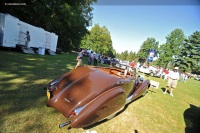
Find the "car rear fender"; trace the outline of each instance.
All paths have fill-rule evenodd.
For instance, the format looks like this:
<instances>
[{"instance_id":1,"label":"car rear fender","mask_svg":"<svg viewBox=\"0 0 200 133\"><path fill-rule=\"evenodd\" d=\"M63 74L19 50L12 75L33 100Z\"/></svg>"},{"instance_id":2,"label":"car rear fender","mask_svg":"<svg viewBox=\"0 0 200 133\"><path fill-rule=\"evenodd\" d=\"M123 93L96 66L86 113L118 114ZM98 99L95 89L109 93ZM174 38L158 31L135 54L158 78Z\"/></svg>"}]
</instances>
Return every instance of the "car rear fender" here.
<instances>
[{"instance_id":1,"label":"car rear fender","mask_svg":"<svg viewBox=\"0 0 200 133\"><path fill-rule=\"evenodd\" d=\"M123 109L126 101L126 95L124 91L124 90L119 87L115 87L105 92L94 99L86 105L85 106L83 110L77 115L74 115L70 117L71 121L71 127L76 128L86 127L97 122L102 120L113 114L114 114Z\"/></svg>"},{"instance_id":2,"label":"car rear fender","mask_svg":"<svg viewBox=\"0 0 200 133\"><path fill-rule=\"evenodd\" d=\"M132 100L133 100L141 96L147 92L150 86L150 81L148 80L146 80L142 83L140 83L137 85L133 94Z\"/></svg>"}]
</instances>

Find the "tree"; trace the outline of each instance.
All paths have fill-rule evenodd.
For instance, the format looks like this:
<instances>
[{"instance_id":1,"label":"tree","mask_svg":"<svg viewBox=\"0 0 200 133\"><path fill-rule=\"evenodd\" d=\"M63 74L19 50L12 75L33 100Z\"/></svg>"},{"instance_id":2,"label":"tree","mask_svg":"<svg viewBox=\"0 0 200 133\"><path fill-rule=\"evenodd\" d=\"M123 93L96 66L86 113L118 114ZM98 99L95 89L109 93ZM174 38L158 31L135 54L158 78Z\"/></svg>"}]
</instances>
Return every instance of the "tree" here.
<instances>
[{"instance_id":1,"label":"tree","mask_svg":"<svg viewBox=\"0 0 200 133\"><path fill-rule=\"evenodd\" d=\"M115 51L113 48L110 33L106 27L105 26L101 27L97 24L95 24L90 31L86 36L84 36L81 42L81 47L94 50L96 52L104 54L109 56L113 56L113 54Z\"/></svg>"},{"instance_id":2,"label":"tree","mask_svg":"<svg viewBox=\"0 0 200 133\"><path fill-rule=\"evenodd\" d=\"M92 18L92 13L91 13L93 9L91 6L92 3L98 1L96 0L75 0L77 1L71 0L37 0L18 0L17 3L24 3L27 5L25 6L2 6L1 8L1 12L6 13L8 13L20 19L20 20L35 26L44 28L47 31L56 33L58 36L58 47L62 48L64 50L68 50L68 51L75 47L79 47L82 37L88 32L87 28L90 24L91 26Z\"/></svg>"},{"instance_id":3,"label":"tree","mask_svg":"<svg viewBox=\"0 0 200 133\"><path fill-rule=\"evenodd\" d=\"M189 39L185 39L185 41L182 48L181 47L180 52L178 58L176 62L176 65L180 66L180 67L182 71L186 71L198 74L200 74L200 31L197 31L192 34L192 35L187 38Z\"/></svg>"},{"instance_id":4,"label":"tree","mask_svg":"<svg viewBox=\"0 0 200 133\"><path fill-rule=\"evenodd\" d=\"M128 51L127 50L123 52L122 51L120 58L120 59L125 60L127 60L128 55Z\"/></svg>"},{"instance_id":5,"label":"tree","mask_svg":"<svg viewBox=\"0 0 200 133\"><path fill-rule=\"evenodd\" d=\"M159 47L158 51L159 55L159 57L157 61L157 65L162 66L165 68L169 67L167 66L170 61L171 59L172 61L172 52L171 54L169 45L163 44Z\"/></svg>"},{"instance_id":6,"label":"tree","mask_svg":"<svg viewBox=\"0 0 200 133\"><path fill-rule=\"evenodd\" d=\"M81 42L80 47L90 49L92 49L93 45L92 47L93 44L91 40L90 39L90 34L89 33L87 34L82 38Z\"/></svg>"},{"instance_id":7,"label":"tree","mask_svg":"<svg viewBox=\"0 0 200 133\"><path fill-rule=\"evenodd\" d=\"M131 62L132 61L136 61L136 59L137 57L135 52L130 51L126 59L127 60Z\"/></svg>"},{"instance_id":8,"label":"tree","mask_svg":"<svg viewBox=\"0 0 200 133\"><path fill-rule=\"evenodd\" d=\"M179 50L183 47L183 43L185 38L184 36L184 32L180 29L176 29L172 31L166 38L166 43L160 46L159 51L159 57L158 61L160 64L164 64L164 67L167 68L169 62L174 63L175 57L176 59L178 54L179 56L180 52Z\"/></svg>"},{"instance_id":9,"label":"tree","mask_svg":"<svg viewBox=\"0 0 200 133\"><path fill-rule=\"evenodd\" d=\"M140 48L139 53L138 51L137 55L140 61L141 59L146 60L147 59L149 52L150 49L158 50L158 48L159 42L155 40L157 39L153 38L150 38L148 37L146 41L144 41Z\"/></svg>"}]
</instances>

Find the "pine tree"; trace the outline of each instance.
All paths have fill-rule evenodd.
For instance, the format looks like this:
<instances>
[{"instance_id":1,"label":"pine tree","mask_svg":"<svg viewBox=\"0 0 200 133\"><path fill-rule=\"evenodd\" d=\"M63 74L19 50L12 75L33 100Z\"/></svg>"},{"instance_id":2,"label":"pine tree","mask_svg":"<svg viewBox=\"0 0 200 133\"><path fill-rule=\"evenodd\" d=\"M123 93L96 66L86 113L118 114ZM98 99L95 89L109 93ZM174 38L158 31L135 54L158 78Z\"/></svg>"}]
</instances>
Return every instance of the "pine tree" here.
<instances>
[{"instance_id":1,"label":"pine tree","mask_svg":"<svg viewBox=\"0 0 200 133\"><path fill-rule=\"evenodd\" d=\"M192 34L192 35L187 38L189 39L185 39L184 46L181 48L180 53L176 62L177 65L180 65L180 68L184 71L190 72L198 74L200 74L200 31L197 31Z\"/></svg>"}]
</instances>

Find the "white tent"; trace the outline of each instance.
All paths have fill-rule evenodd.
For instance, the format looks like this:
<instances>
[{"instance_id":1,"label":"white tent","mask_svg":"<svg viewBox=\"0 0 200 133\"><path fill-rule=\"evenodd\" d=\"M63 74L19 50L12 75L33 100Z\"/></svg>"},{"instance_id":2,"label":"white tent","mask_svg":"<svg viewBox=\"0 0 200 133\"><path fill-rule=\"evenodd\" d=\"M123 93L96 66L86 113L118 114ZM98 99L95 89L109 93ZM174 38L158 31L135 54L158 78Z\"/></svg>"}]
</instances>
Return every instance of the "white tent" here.
<instances>
[{"instance_id":1,"label":"white tent","mask_svg":"<svg viewBox=\"0 0 200 133\"><path fill-rule=\"evenodd\" d=\"M25 43L26 31L29 31L31 37L31 41L29 43L29 47L37 48L41 48L48 49L52 51L56 52L58 36L54 33L49 32L44 30L44 29L30 25L30 24L20 21L19 19L8 14L6 14L0 13L0 46L7 47L16 47L16 45L25 45Z\"/></svg>"}]
</instances>

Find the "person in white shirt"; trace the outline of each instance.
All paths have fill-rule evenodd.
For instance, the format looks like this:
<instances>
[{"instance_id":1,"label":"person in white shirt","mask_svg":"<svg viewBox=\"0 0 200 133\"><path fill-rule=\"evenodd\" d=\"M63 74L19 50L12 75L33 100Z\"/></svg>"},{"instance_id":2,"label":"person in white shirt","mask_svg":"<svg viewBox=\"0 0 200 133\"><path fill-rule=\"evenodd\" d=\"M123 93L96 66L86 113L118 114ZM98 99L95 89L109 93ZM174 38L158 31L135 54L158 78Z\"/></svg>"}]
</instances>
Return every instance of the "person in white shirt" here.
<instances>
[{"instance_id":1,"label":"person in white shirt","mask_svg":"<svg viewBox=\"0 0 200 133\"><path fill-rule=\"evenodd\" d=\"M176 88L178 80L179 80L179 76L178 67L175 67L174 70L169 72L168 77L168 82L164 93L165 95L169 87L171 88L170 93L170 94L173 98L173 89Z\"/></svg>"}]
</instances>

